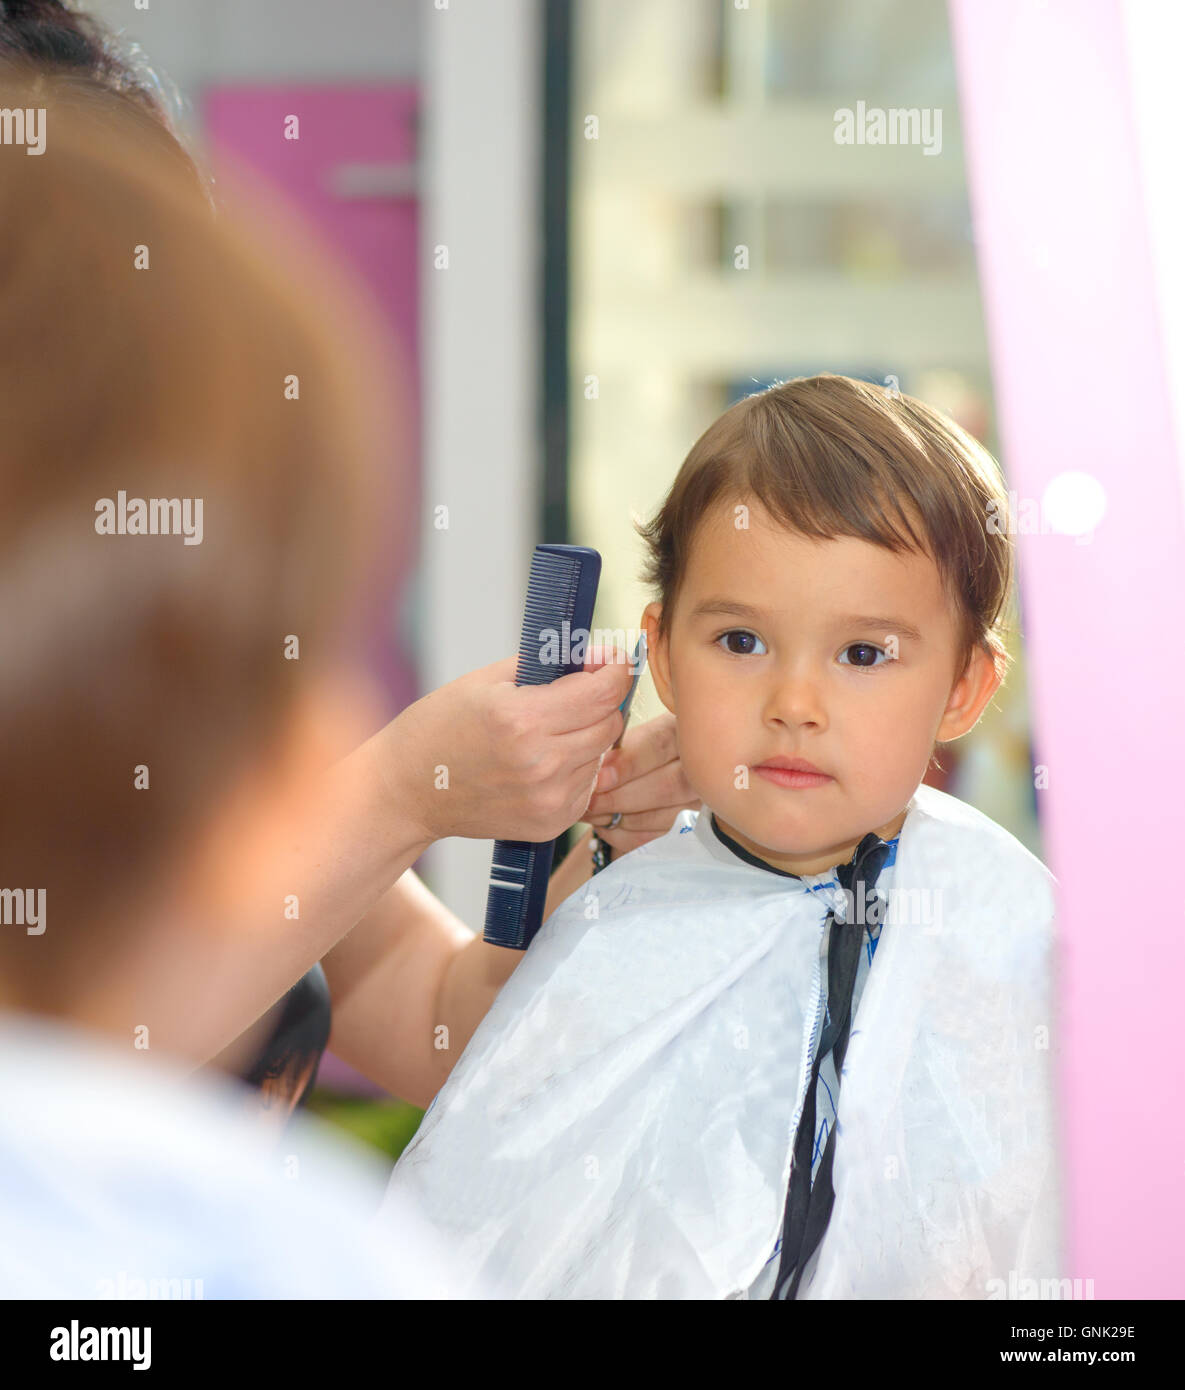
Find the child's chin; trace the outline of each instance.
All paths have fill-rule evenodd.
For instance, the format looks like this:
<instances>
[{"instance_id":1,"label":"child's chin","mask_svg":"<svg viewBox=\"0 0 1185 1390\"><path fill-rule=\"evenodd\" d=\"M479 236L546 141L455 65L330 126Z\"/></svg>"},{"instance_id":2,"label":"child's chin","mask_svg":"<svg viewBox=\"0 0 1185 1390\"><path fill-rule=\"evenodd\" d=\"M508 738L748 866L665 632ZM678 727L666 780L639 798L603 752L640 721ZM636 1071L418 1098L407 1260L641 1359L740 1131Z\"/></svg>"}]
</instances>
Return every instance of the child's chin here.
<instances>
[{"instance_id":1,"label":"child's chin","mask_svg":"<svg viewBox=\"0 0 1185 1390\"><path fill-rule=\"evenodd\" d=\"M789 856L800 858L816 855L820 852L816 844L799 840L789 840L772 835L762 837L749 835L748 839L756 846L756 852L761 856Z\"/></svg>"},{"instance_id":2,"label":"child's chin","mask_svg":"<svg viewBox=\"0 0 1185 1390\"><path fill-rule=\"evenodd\" d=\"M781 816L754 814L753 809L742 807L734 818L725 811L716 811L718 822L723 822L726 830L730 826L756 848L758 854L765 852L777 855L802 855L817 853L818 823L790 826L785 815Z\"/></svg>"}]
</instances>

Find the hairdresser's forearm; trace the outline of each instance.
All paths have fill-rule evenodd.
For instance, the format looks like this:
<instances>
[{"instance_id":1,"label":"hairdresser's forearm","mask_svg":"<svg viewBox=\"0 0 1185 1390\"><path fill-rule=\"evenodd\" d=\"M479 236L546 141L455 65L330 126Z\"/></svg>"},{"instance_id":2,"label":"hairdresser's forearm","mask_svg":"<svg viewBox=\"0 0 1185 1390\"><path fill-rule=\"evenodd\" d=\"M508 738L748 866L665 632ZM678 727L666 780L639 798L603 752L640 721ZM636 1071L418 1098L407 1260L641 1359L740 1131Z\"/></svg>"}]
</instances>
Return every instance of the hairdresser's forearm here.
<instances>
[{"instance_id":1,"label":"hairdresser's forearm","mask_svg":"<svg viewBox=\"0 0 1185 1390\"><path fill-rule=\"evenodd\" d=\"M390 723L329 772L323 816L305 844L296 848L296 859L305 888L301 916L312 922L312 963L331 949L368 911L433 842L433 836L409 811L413 801L399 781L399 772L408 765L400 745L398 721Z\"/></svg>"},{"instance_id":2,"label":"hairdresser's forearm","mask_svg":"<svg viewBox=\"0 0 1185 1390\"><path fill-rule=\"evenodd\" d=\"M437 1017L447 1026L449 1047L438 1055L440 1085L444 1081L493 1003L497 994L523 958L522 952L488 944L478 935L454 949L441 982L437 1000ZM591 875L590 839L592 832L587 830L551 876L544 912L544 920Z\"/></svg>"},{"instance_id":3,"label":"hairdresser's forearm","mask_svg":"<svg viewBox=\"0 0 1185 1390\"><path fill-rule=\"evenodd\" d=\"M412 870L404 874L323 961L333 998L331 1050L391 1093L424 1107L438 1091L501 988L522 958L522 953L487 945L442 904ZM547 914L589 874L587 836L554 874L546 905Z\"/></svg>"},{"instance_id":4,"label":"hairdresser's forearm","mask_svg":"<svg viewBox=\"0 0 1185 1390\"><path fill-rule=\"evenodd\" d=\"M257 918L251 935L237 943L217 968L217 1017L209 1020L206 1058L226 1048L233 1053L238 1039L313 966L337 945L409 869L432 841L422 825L404 813L402 789L392 781L392 760L400 757L397 726L390 724L329 771L318 805L310 812L302 836L287 849L279 876L270 879L244 908Z\"/></svg>"}]
</instances>

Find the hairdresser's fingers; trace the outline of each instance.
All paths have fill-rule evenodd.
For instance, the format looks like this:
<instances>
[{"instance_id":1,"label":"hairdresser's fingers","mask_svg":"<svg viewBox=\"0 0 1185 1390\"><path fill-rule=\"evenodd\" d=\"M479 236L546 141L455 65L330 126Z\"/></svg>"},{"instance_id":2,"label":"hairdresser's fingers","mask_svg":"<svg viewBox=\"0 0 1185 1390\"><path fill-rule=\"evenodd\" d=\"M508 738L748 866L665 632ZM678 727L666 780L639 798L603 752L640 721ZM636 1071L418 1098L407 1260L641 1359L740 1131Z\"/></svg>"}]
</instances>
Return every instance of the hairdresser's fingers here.
<instances>
[{"instance_id":1,"label":"hairdresser's fingers","mask_svg":"<svg viewBox=\"0 0 1185 1390\"><path fill-rule=\"evenodd\" d=\"M546 787L547 820L543 821L544 807L542 803L537 806L541 824L546 824L545 830L528 838L536 842L554 838L579 822L583 806L587 803L589 790L597 771L597 762L593 761L570 773L562 779L556 779Z\"/></svg>"},{"instance_id":2,"label":"hairdresser's fingers","mask_svg":"<svg viewBox=\"0 0 1185 1390\"><path fill-rule=\"evenodd\" d=\"M596 672L575 672L548 685L516 687L511 683L492 685L494 727L502 731L505 742L515 744L521 768L539 781L548 782L582 770L586 763L600 758L621 735L625 720L618 708L630 687L629 663L624 660L609 662ZM499 667L513 675L513 657L477 673L484 677ZM594 767L590 781L598 774Z\"/></svg>"},{"instance_id":3,"label":"hairdresser's fingers","mask_svg":"<svg viewBox=\"0 0 1185 1390\"><path fill-rule=\"evenodd\" d=\"M661 837L666 831L632 833L614 832L612 837L605 837L612 847L614 860L619 858L644 844ZM597 881L595 877L591 880L595 885Z\"/></svg>"},{"instance_id":4,"label":"hairdresser's fingers","mask_svg":"<svg viewBox=\"0 0 1185 1390\"><path fill-rule=\"evenodd\" d=\"M404 710L383 733L391 805L429 841L449 836L541 842L555 837L577 820L590 798L602 756L621 733L623 722L612 680L628 688L628 665L615 672L578 673L566 679L593 692L592 713L585 712L580 733L555 733L549 729L532 697L549 697L550 689L513 686L517 658L509 656L434 690Z\"/></svg>"},{"instance_id":5,"label":"hairdresser's fingers","mask_svg":"<svg viewBox=\"0 0 1185 1390\"><path fill-rule=\"evenodd\" d=\"M578 734L558 735L529 730L517 754L522 768L527 769L522 787L529 804L531 818L539 828L534 834L512 836L537 842L554 838L577 821L588 803L604 752L621 733L623 719L619 711L614 709L596 724ZM500 838L513 838L503 832Z\"/></svg>"},{"instance_id":6,"label":"hairdresser's fingers","mask_svg":"<svg viewBox=\"0 0 1185 1390\"><path fill-rule=\"evenodd\" d=\"M546 686L524 687L515 692L516 698L536 727L545 733L562 734L587 731L620 706L628 694L632 678L629 659L621 648L615 648L609 659L589 662L584 670L560 677ZM603 752L613 740L611 739L598 750Z\"/></svg>"},{"instance_id":7,"label":"hairdresser's fingers","mask_svg":"<svg viewBox=\"0 0 1185 1390\"><path fill-rule=\"evenodd\" d=\"M615 836L626 833L643 832L652 835L666 833L682 810L698 810L701 804L697 799L686 803L665 807L653 807L642 811L626 813L622 815L616 826L610 826L611 817L583 818L585 824L591 824L599 836L604 829L606 839L611 843L615 843Z\"/></svg>"},{"instance_id":8,"label":"hairdresser's fingers","mask_svg":"<svg viewBox=\"0 0 1185 1390\"><path fill-rule=\"evenodd\" d=\"M697 802L687 809L682 807L624 817L617 827L611 830L596 828L596 835L611 845L615 858L668 833L676 815L683 809L701 810L701 804Z\"/></svg>"},{"instance_id":9,"label":"hairdresser's fingers","mask_svg":"<svg viewBox=\"0 0 1185 1390\"><path fill-rule=\"evenodd\" d=\"M611 791L594 794L586 810L586 818L593 822L615 813L639 812L689 804L697 795L688 784L681 763L678 759Z\"/></svg>"},{"instance_id":10,"label":"hairdresser's fingers","mask_svg":"<svg viewBox=\"0 0 1185 1390\"><path fill-rule=\"evenodd\" d=\"M599 834L606 832L604 836L611 843L615 843L614 836L620 833L643 831L649 834L660 834L668 831L677 817L683 810L699 810L702 804L699 799L692 799L677 805L662 807L653 807L638 812L622 813L615 826L612 816L595 817L590 820L586 815L586 823L592 824Z\"/></svg>"},{"instance_id":11,"label":"hairdresser's fingers","mask_svg":"<svg viewBox=\"0 0 1185 1390\"><path fill-rule=\"evenodd\" d=\"M619 784L610 777L611 789L595 792L587 809L588 818L598 818L605 814L686 805L696 799L696 793L687 780L682 763L673 747L673 718L667 727L664 720L655 720L633 732L648 741L644 745L640 742L627 749L631 734L627 733L621 749L611 750L604 759L597 786L606 781L606 770L621 771L622 778ZM654 760L671 750L674 755L667 761L658 765ZM659 726L651 732L651 725Z\"/></svg>"},{"instance_id":12,"label":"hairdresser's fingers","mask_svg":"<svg viewBox=\"0 0 1185 1390\"><path fill-rule=\"evenodd\" d=\"M596 788L598 793L620 788L678 759L678 748L675 716L667 711L626 731L620 748L612 749L606 754ZM621 805L610 809L627 809Z\"/></svg>"},{"instance_id":13,"label":"hairdresser's fingers","mask_svg":"<svg viewBox=\"0 0 1185 1390\"><path fill-rule=\"evenodd\" d=\"M583 730L560 735L550 735L550 741L562 758L570 765L592 763L593 765L586 792L591 797L604 758L622 734L625 722L622 713L615 708L597 723Z\"/></svg>"}]
</instances>

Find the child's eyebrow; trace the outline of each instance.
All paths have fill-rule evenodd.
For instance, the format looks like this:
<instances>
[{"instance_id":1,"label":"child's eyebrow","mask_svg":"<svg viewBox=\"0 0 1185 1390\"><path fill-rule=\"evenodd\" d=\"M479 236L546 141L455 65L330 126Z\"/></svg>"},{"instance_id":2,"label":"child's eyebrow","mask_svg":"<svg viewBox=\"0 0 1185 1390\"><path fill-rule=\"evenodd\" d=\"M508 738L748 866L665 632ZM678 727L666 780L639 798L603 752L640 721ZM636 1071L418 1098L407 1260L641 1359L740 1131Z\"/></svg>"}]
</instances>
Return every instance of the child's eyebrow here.
<instances>
[{"instance_id":1,"label":"child's eyebrow","mask_svg":"<svg viewBox=\"0 0 1185 1390\"><path fill-rule=\"evenodd\" d=\"M890 634L897 635L920 642L922 638L920 631L914 626L899 618L861 615L847 615L836 620L836 626L852 627L864 627L882 629Z\"/></svg>"},{"instance_id":2,"label":"child's eyebrow","mask_svg":"<svg viewBox=\"0 0 1185 1390\"><path fill-rule=\"evenodd\" d=\"M690 615L691 619L713 614L741 616L756 621L768 616L766 610L735 600L721 597L703 600L692 609Z\"/></svg>"},{"instance_id":3,"label":"child's eyebrow","mask_svg":"<svg viewBox=\"0 0 1185 1390\"><path fill-rule=\"evenodd\" d=\"M834 618L834 627L861 627L878 629L920 642L922 638L920 631L913 625L900 618L883 616L846 615ZM767 610L730 598L720 597L703 600L692 609L690 615L692 619L715 614L734 615L757 622L770 617Z\"/></svg>"}]
</instances>

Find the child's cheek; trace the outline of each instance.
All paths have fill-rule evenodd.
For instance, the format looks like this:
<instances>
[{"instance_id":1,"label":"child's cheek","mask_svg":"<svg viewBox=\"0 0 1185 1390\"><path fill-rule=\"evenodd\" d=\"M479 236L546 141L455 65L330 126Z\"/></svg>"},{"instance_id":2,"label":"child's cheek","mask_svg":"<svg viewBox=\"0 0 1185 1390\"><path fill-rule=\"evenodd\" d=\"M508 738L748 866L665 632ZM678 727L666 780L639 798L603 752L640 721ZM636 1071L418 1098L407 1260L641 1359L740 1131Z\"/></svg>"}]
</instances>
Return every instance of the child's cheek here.
<instances>
[{"instance_id":1,"label":"child's cheek","mask_svg":"<svg viewBox=\"0 0 1185 1390\"><path fill-rule=\"evenodd\" d=\"M734 792L738 767L752 752L753 723L750 694L711 658L711 653L684 652L678 668L675 705L681 763L688 781L704 801L717 805L720 795Z\"/></svg>"},{"instance_id":2,"label":"child's cheek","mask_svg":"<svg viewBox=\"0 0 1185 1390\"><path fill-rule=\"evenodd\" d=\"M710 703L698 698L688 696L684 685L675 704L678 751L684 774L699 794L710 795L706 788L719 781L730 753L721 725L721 710L714 714Z\"/></svg>"}]
</instances>

